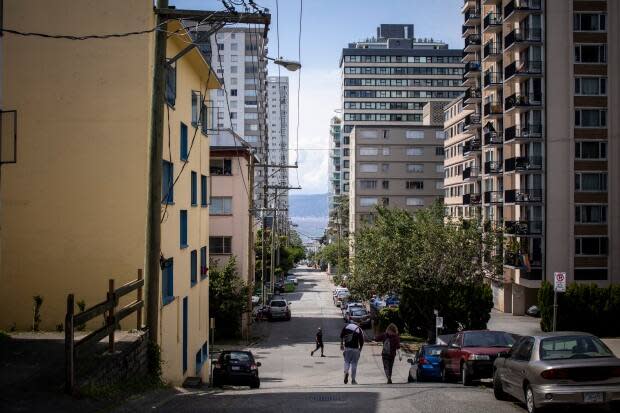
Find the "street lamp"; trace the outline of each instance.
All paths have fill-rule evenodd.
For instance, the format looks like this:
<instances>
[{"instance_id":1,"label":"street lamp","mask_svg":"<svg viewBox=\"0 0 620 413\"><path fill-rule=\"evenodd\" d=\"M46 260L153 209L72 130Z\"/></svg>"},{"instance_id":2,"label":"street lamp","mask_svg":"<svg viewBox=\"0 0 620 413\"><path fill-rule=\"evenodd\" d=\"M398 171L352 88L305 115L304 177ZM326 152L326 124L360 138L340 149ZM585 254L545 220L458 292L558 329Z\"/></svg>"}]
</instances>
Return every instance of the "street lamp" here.
<instances>
[{"instance_id":1,"label":"street lamp","mask_svg":"<svg viewBox=\"0 0 620 413\"><path fill-rule=\"evenodd\" d=\"M293 72L299 70L301 67L301 63L296 61L288 60L286 60L281 57L276 59L270 57L266 57L267 59L272 61L277 65L281 66L288 70Z\"/></svg>"}]
</instances>

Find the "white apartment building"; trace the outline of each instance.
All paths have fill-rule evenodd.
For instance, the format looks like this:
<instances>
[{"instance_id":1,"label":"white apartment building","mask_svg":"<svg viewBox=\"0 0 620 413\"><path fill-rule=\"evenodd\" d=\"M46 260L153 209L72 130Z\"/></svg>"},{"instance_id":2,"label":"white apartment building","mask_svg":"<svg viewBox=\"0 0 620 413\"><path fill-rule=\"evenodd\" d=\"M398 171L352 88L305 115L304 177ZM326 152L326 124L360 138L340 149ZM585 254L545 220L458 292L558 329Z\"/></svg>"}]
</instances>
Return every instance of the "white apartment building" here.
<instances>
[{"instance_id":1,"label":"white apartment building","mask_svg":"<svg viewBox=\"0 0 620 413\"><path fill-rule=\"evenodd\" d=\"M267 79L267 126L269 141L269 154L270 164L287 166L289 161L289 78L285 76L269 76ZM285 190L278 190L277 195L277 199L275 199L275 190L270 190L270 199L274 199L273 206L283 211L278 211L279 222L287 223L288 213L286 210L288 207L288 197L289 191ZM283 187L288 187L289 183L289 168L279 168L269 167L268 172L271 185Z\"/></svg>"}]
</instances>

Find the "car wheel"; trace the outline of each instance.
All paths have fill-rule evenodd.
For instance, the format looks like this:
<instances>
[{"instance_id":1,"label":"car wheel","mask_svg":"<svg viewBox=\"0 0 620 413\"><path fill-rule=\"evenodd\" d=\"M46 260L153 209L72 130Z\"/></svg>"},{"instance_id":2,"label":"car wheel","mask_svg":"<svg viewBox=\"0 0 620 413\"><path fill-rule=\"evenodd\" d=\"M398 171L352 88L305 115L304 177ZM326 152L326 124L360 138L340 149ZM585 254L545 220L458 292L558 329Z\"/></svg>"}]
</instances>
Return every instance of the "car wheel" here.
<instances>
[{"instance_id":1,"label":"car wheel","mask_svg":"<svg viewBox=\"0 0 620 413\"><path fill-rule=\"evenodd\" d=\"M257 379L255 380L250 384L250 388L255 389L260 387L260 381L261 380Z\"/></svg>"},{"instance_id":2,"label":"car wheel","mask_svg":"<svg viewBox=\"0 0 620 413\"><path fill-rule=\"evenodd\" d=\"M467 368L465 364L462 364L461 367L461 376L462 384L465 386L469 386L472 384L472 380L470 375L467 370Z\"/></svg>"},{"instance_id":3,"label":"car wheel","mask_svg":"<svg viewBox=\"0 0 620 413\"><path fill-rule=\"evenodd\" d=\"M530 385L527 385L525 391L525 402L528 413L539 413L543 410L542 409L536 406L533 391Z\"/></svg>"},{"instance_id":4,"label":"car wheel","mask_svg":"<svg viewBox=\"0 0 620 413\"><path fill-rule=\"evenodd\" d=\"M503 390L503 386L501 382L501 380L497 371L494 373L493 380L493 387L494 395L496 399L502 401L507 399L506 394Z\"/></svg>"}]
</instances>

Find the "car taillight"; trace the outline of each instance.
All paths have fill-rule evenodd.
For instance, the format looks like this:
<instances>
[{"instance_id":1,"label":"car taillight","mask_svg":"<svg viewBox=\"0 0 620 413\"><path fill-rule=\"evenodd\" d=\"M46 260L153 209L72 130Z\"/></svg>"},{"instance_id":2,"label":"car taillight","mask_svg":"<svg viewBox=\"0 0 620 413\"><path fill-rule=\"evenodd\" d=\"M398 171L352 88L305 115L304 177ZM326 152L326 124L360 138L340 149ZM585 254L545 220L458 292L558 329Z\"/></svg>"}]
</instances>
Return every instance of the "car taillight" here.
<instances>
[{"instance_id":1,"label":"car taillight","mask_svg":"<svg viewBox=\"0 0 620 413\"><path fill-rule=\"evenodd\" d=\"M253 363L252 365L251 363L250 369L253 370L257 370L257 365Z\"/></svg>"},{"instance_id":2,"label":"car taillight","mask_svg":"<svg viewBox=\"0 0 620 413\"><path fill-rule=\"evenodd\" d=\"M424 364L428 364L428 363L427 359L423 356L421 357L420 357L418 361L420 365Z\"/></svg>"},{"instance_id":3,"label":"car taillight","mask_svg":"<svg viewBox=\"0 0 620 413\"><path fill-rule=\"evenodd\" d=\"M551 380L557 380L568 379L569 375L567 370L563 369L550 369L542 372L541 375L544 379Z\"/></svg>"}]
</instances>

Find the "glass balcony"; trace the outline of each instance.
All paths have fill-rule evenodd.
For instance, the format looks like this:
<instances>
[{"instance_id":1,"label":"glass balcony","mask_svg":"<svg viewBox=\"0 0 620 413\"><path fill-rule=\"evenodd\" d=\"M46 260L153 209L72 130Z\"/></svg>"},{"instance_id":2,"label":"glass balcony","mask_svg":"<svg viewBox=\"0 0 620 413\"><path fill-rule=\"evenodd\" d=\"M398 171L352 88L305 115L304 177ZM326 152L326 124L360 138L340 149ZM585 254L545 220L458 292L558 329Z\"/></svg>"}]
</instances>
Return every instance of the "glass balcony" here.
<instances>
[{"instance_id":1,"label":"glass balcony","mask_svg":"<svg viewBox=\"0 0 620 413\"><path fill-rule=\"evenodd\" d=\"M486 161L484 165L484 173L487 174L499 174L503 172L503 166L501 161Z\"/></svg>"},{"instance_id":2,"label":"glass balcony","mask_svg":"<svg viewBox=\"0 0 620 413\"><path fill-rule=\"evenodd\" d=\"M501 204L503 201L503 191L485 191L484 194L484 200L485 204Z\"/></svg>"},{"instance_id":3,"label":"glass balcony","mask_svg":"<svg viewBox=\"0 0 620 413\"><path fill-rule=\"evenodd\" d=\"M483 135L483 139L484 145L499 145L503 144L503 133L499 131L491 131L489 132L488 132Z\"/></svg>"},{"instance_id":4,"label":"glass balcony","mask_svg":"<svg viewBox=\"0 0 620 413\"><path fill-rule=\"evenodd\" d=\"M512 126L505 129L504 138L504 142L509 142L513 140L520 140L530 141L540 139L542 138L542 124L531 124L524 126L519 127L517 126Z\"/></svg>"},{"instance_id":5,"label":"glass balcony","mask_svg":"<svg viewBox=\"0 0 620 413\"><path fill-rule=\"evenodd\" d=\"M541 106L542 94L539 92L533 92L535 93L521 94L514 94L509 96L505 98L505 111L508 111L513 108L524 108L537 107Z\"/></svg>"},{"instance_id":6,"label":"glass balcony","mask_svg":"<svg viewBox=\"0 0 620 413\"><path fill-rule=\"evenodd\" d=\"M518 171L518 172L529 171L538 171L542 169L542 165L543 161L542 156L521 156L517 157L509 158L505 160L505 172Z\"/></svg>"},{"instance_id":7,"label":"glass balcony","mask_svg":"<svg viewBox=\"0 0 620 413\"><path fill-rule=\"evenodd\" d=\"M505 221L505 233L512 235L542 235L543 222L540 220L521 220L519 221Z\"/></svg>"},{"instance_id":8,"label":"glass balcony","mask_svg":"<svg viewBox=\"0 0 620 413\"><path fill-rule=\"evenodd\" d=\"M517 60L517 61L511 63L505 67L504 72L504 78L507 80L514 76L527 76L542 75L542 61L520 60L522 61Z\"/></svg>"},{"instance_id":9,"label":"glass balcony","mask_svg":"<svg viewBox=\"0 0 620 413\"><path fill-rule=\"evenodd\" d=\"M474 180L480 178L480 169L477 167L468 167L464 168L462 173L462 177L464 181L469 180Z\"/></svg>"},{"instance_id":10,"label":"glass balcony","mask_svg":"<svg viewBox=\"0 0 620 413\"><path fill-rule=\"evenodd\" d=\"M481 202L481 195L478 193L471 193L469 194L464 194L463 197L463 204L466 205L479 205Z\"/></svg>"},{"instance_id":11,"label":"glass balcony","mask_svg":"<svg viewBox=\"0 0 620 413\"><path fill-rule=\"evenodd\" d=\"M516 203L521 204L538 203L542 203L542 189L514 189L510 190L506 190L504 194L504 203Z\"/></svg>"}]
</instances>

